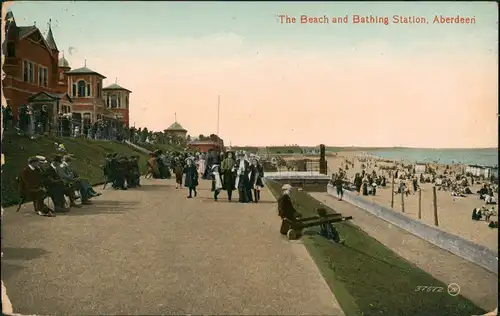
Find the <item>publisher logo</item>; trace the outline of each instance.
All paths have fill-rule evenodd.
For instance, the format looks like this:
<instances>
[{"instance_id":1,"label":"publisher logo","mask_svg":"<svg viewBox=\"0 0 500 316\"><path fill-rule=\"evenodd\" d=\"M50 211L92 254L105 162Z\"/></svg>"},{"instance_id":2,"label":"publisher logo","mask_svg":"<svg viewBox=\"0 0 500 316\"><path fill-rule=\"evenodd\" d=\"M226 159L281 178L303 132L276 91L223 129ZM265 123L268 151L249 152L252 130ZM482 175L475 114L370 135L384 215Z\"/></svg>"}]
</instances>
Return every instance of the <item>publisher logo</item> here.
<instances>
[{"instance_id":1,"label":"publisher logo","mask_svg":"<svg viewBox=\"0 0 500 316\"><path fill-rule=\"evenodd\" d=\"M450 296L455 296L459 295L460 291L461 290L459 285L455 283L448 284L447 291Z\"/></svg>"}]
</instances>

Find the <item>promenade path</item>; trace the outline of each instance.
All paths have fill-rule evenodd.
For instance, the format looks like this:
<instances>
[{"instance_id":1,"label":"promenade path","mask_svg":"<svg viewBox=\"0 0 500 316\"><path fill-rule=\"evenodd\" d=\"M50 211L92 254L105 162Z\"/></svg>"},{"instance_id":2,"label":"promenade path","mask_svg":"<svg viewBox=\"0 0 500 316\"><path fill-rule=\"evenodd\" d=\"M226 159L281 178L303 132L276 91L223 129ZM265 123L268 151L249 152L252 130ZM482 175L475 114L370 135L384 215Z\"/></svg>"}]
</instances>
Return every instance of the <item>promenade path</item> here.
<instances>
[{"instance_id":1,"label":"promenade path","mask_svg":"<svg viewBox=\"0 0 500 316\"><path fill-rule=\"evenodd\" d=\"M144 180L141 188L124 191L106 189L103 196L94 199L94 204L53 218L35 216L31 205L24 205L19 213L15 213L15 208L6 208L3 219L3 239L2 278L15 312L23 314L83 314L90 315L123 314L219 314L344 315L336 300L304 247L299 241L289 242L279 234L280 222L276 214L276 202L268 190L263 191L261 204L228 203L224 191L219 202L213 201L209 181L201 181L198 197L186 200L187 190L175 190L174 180Z\"/></svg>"}]
</instances>

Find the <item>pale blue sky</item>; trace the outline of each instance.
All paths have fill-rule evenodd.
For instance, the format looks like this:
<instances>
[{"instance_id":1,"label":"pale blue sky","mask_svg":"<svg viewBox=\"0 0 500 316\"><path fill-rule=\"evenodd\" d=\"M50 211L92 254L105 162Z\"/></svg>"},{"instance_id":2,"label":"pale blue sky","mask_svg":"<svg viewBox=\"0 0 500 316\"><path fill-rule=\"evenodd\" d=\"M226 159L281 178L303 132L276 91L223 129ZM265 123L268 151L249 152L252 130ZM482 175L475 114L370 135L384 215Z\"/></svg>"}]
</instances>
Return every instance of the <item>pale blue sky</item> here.
<instances>
[{"instance_id":1,"label":"pale blue sky","mask_svg":"<svg viewBox=\"0 0 500 316\"><path fill-rule=\"evenodd\" d=\"M134 39L151 40L166 37L203 37L211 34L234 33L244 38L247 43L272 43L298 49L316 49L323 50L354 46L360 42L379 39L397 45L401 50L416 41L452 41L457 38L473 37L485 44L494 43L497 37L498 11L494 2L473 3L461 2L424 3L420 2L358 2L310 2L306 3L294 2L175 2L120 2L116 1L68 2L18 1L11 6L19 24L31 25L34 21L45 31L47 19L52 18L55 35L61 50L70 46L77 47L81 50L94 45L112 44ZM299 25L280 25L276 17L279 13L293 16L312 15L342 16L349 14L391 16L395 14L431 17L435 14L473 16L478 20L476 25L360 25L349 24L345 25Z\"/></svg>"}]
</instances>

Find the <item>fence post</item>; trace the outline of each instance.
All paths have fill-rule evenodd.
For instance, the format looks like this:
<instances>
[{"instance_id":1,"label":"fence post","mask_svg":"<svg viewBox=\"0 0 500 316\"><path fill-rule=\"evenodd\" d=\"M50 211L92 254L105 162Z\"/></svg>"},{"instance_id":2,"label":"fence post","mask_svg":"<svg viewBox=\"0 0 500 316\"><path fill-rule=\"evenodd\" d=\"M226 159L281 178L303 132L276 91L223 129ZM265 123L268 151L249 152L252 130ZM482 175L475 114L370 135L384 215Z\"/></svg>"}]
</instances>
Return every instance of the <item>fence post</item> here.
<instances>
[{"instance_id":1,"label":"fence post","mask_svg":"<svg viewBox=\"0 0 500 316\"><path fill-rule=\"evenodd\" d=\"M392 173L391 188L391 207L393 210L394 206L394 173Z\"/></svg>"},{"instance_id":2,"label":"fence post","mask_svg":"<svg viewBox=\"0 0 500 316\"><path fill-rule=\"evenodd\" d=\"M420 188L418 190L418 219L421 219L421 208L422 196L422 192Z\"/></svg>"},{"instance_id":3,"label":"fence post","mask_svg":"<svg viewBox=\"0 0 500 316\"><path fill-rule=\"evenodd\" d=\"M437 187L433 186L433 198L434 216L434 222L435 226L439 226L438 221L438 216L437 199L437 195L436 188Z\"/></svg>"},{"instance_id":4,"label":"fence post","mask_svg":"<svg viewBox=\"0 0 500 316\"><path fill-rule=\"evenodd\" d=\"M405 193L401 192L401 209L403 213L405 212L404 199L404 194Z\"/></svg>"}]
</instances>

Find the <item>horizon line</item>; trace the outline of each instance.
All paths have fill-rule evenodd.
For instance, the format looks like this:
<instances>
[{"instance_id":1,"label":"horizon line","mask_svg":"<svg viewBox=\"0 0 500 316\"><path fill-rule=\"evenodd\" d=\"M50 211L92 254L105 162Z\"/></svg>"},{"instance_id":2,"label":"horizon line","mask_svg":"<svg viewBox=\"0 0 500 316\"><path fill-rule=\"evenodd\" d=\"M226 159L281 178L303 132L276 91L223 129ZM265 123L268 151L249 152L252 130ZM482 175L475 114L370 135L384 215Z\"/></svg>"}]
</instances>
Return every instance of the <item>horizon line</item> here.
<instances>
[{"instance_id":1,"label":"horizon line","mask_svg":"<svg viewBox=\"0 0 500 316\"><path fill-rule=\"evenodd\" d=\"M398 146L333 146L324 144L326 148L341 148L364 149L442 149L446 150L450 149L457 150L463 149L464 150L479 150L494 149L498 149L498 145L497 147L420 147ZM315 148L320 146L318 145L232 145L224 147L283 147L288 147L293 148L291 147L308 148Z\"/></svg>"}]
</instances>

